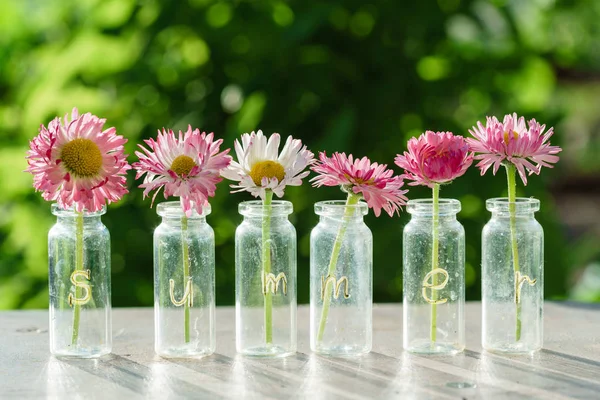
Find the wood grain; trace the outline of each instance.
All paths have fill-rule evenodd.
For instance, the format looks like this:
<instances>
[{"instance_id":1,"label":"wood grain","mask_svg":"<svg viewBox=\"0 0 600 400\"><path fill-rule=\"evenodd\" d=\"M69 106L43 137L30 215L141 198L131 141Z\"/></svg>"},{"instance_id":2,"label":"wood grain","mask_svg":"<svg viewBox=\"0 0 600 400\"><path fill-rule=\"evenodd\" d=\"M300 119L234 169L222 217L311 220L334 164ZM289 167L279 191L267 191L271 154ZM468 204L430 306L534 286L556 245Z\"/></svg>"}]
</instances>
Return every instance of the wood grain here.
<instances>
[{"instance_id":1,"label":"wood grain","mask_svg":"<svg viewBox=\"0 0 600 400\"><path fill-rule=\"evenodd\" d=\"M96 360L55 359L48 352L48 315L46 311L13 311L0 313L0 399L35 399L40 398L73 399L174 399L183 398L206 399L273 399L282 398L357 399L371 398L426 399L532 398L547 399L600 399L600 306L563 303L545 303L545 349L534 356L500 356L482 352L480 341L480 304L467 303L467 350L462 354L452 357L426 357L410 355L402 351L402 305L376 305L374 312L374 350L368 355L357 358L327 358L310 354L308 340L308 307L300 306L298 316L299 353L284 359L263 359L245 358L235 354L234 308L220 307L217 312L217 354L200 360L166 360L153 355L153 309L117 309L113 311L114 341L113 355Z\"/></svg>"}]
</instances>

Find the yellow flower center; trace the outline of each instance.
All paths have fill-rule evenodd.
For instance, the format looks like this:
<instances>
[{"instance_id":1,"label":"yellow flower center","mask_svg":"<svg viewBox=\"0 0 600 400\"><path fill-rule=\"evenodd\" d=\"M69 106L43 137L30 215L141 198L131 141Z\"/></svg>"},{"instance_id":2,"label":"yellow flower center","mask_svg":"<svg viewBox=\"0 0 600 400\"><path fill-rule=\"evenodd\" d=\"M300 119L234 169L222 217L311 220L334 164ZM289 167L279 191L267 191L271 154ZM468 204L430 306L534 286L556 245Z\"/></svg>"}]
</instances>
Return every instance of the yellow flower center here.
<instances>
[{"instance_id":1,"label":"yellow flower center","mask_svg":"<svg viewBox=\"0 0 600 400\"><path fill-rule=\"evenodd\" d=\"M374 181L373 179L367 180L362 179L364 178L354 178L347 174L345 174L345 177L349 180L354 181L355 184L366 184L370 185L374 183Z\"/></svg>"},{"instance_id":2,"label":"yellow flower center","mask_svg":"<svg viewBox=\"0 0 600 400\"><path fill-rule=\"evenodd\" d=\"M188 175L193 168L197 165L191 157L185 155L181 155L176 157L173 162L170 169L174 172L179 176Z\"/></svg>"},{"instance_id":3,"label":"yellow flower center","mask_svg":"<svg viewBox=\"0 0 600 400\"><path fill-rule=\"evenodd\" d=\"M76 138L66 144L63 148L60 157L65 168L69 173L77 177L92 177L96 175L100 172L103 163L102 154L96 143L89 139L81 138Z\"/></svg>"},{"instance_id":4,"label":"yellow flower center","mask_svg":"<svg viewBox=\"0 0 600 400\"><path fill-rule=\"evenodd\" d=\"M276 178L280 182L284 179L285 175L285 171L283 166L279 162L273 161L268 160L259 162L253 165L250 172L250 176L256 185L261 185L262 179L263 177L272 178Z\"/></svg>"},{"instance_id":5,"label":"yellow flower center","mask_svg":"<svg viewBox=\"0 0 600 400\"><path fill-rule=\"evenodd\" d=\"M504 132L504 141L508 146L509 141L509 137L510 133L508 132ZM512 134L514 139L518 139L519 136L517 132L515 131L513 131Z\"/></svg>"}]
</instances>

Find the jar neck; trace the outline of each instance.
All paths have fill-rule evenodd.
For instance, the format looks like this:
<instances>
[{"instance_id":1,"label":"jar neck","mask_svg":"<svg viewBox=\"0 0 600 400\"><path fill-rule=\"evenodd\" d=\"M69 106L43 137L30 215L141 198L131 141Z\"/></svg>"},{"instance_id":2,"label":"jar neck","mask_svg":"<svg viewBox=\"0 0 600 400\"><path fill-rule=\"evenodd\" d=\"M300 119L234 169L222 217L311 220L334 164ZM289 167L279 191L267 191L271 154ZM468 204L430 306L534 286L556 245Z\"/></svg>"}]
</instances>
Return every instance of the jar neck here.
<instances>
[{"instance_id":1,"label":"jar neck","mask_svg":"<svg viewBox=\"0 0 600 400\"><path fill-rule=\"evenodd\" d=\"M320 222L338 223L345 220L347 223L354 224L363 223L363 218L368 212L368 206L365 201L361 201L350 204L342 200L335 200L333 201L325 201L317 202L314 207L315 209L315 213L320 216Z\"/></svg>"},{"instance_id":2,"label":"jar neck","mask_svg":"<svg viewBox=\"0 0 600 400\"><path fill-rule=\"evenodd\" d=\"M51 213L57 217L57 223L67 225L71 225L76 226L82 219L84 228L103 224L100 217L106 213L106 206L102 206L99 210L94 212L84 211L80 213L71 208L69 209L63 209L55 202L51 207Z\"/></svg>"},{"instance_id":3,"label":"jar neck","mask_svg":"<svg viewBox=\"0 0 600 400\"><path fill-rule=\"evenodd\" d=\"M202 216L199 216L187 218L185 217L163 216L161 222L163 224L176 227L181 227L185 224L187 224L188 228L204 224L206 223L206 217Z\"/></svg>"},{"instance_id":4,"label":"jar neck","mask_svg":"<svg viewBox=\"0 0 600 400\"><path fill-rule=\"evenodd\" d=\"M433 220L435 214L440 221L453 221L457 219L457 214L461 209L461 203L455 199L439 199L436 205L432 199L416 199L414 200L410 200L407 204L407 212L410 213L413 220Z\"/></svg>"},{"instance_id":5,"label":"jar neck","mask_svg":"<svg viewBox=\"0 0 600 400\"><path fill-rule=\"evenodd\" d=\"M502 211L492 211L491 214L493 219L508 219L511 217L511 213L507 211L506 212ZM535 217L534 212L519 212L514 214L514 217L520 219L535 219Z\"/></svg>"},{"instance_id":6,"label":"jar neck","mask_svg":"<svg viewBox=\"0 0 600 400\"><path fill-rule=\"evenodd\" d=\"M264 219L262 215L243 215L243 220L252 223L262 223L263 219ZM272 224L289 221L288 220L288 215L273 215L270 217L271 223Z\"/></svg>"},{"instance_id":7,"label":"jar neck","mask_svg":"<svg viewBox=\"0 0 600 400\"><path fill-rule=\"evenodd\" d=\"M199 214L193 204L188 216L185 214L180 201L169 201L165 202L161 202L157 207L157 214L162 217L162 221L166 223L180 223L185 217L189 223L195 220L201 220L205 221L205 217L211 213L211 206L207 202L201 209L202 213Z\"/></svg>"},{"instance_id":8,"label":"jar neck","mask_svg":"<svg viewBox=\"0 0 600 400\"><path fill-rule=\"evenodd\" d=\"M280 200L274 200L270 205L264 205L262 201L258 200L254 201L246 201L239 204L239 213L244 216L244 220L261 220L264 218L270 218L273 220L287 220L288 216L293 210L292 202Z\"/></svg>"},{"instance_id":9,"label":"jar neck","mask_svg":"<svg viewBox=\"0 0 600 400\"><path fill-rule=\"evenodd\" d=\"M101 216L83 216L83 222L84 230L86 226L87 227L102 225ZM57 216L57 223L65 225L69 225L76 226L78 223L79 216Z\"/></svg>"},{"instance_id":10,"label":"jar neck","mask_svg":"<svg viewBox=\"0 0 600 400\"><path fill-rule=\"evenodd\" d=\"M538 211L540 207L540 203L539 200L532 198L516 198L514 202L509 202L507 198L494 198L486 200L486 209L492 213L492 218L508 218L512 216L517 218L534 219L534 213Z\"/></svg>"},{"instance_id":11,"label":"jar neck","mask_svg":"<svg viewBox=\"0 0 600 400\"><path fill-rule=\"evenodd\" d=\"M412 214L411 217L411 221L429 221L430 224L433 219L433 215L423 214ZM457 215L455 214L444 214L438 216L438 221L441 223L448 222L457 221Z\"/></svg>"},{"instance_id":12,"label":"jar neck","mask_svg":"<svg viewBox=\"0 0 600 400\"><path fill-rule=\"evenodd\" d=\"M346 217L342 214L337 214L331 215L320 215L319 220L322 223L338 223L345 222L349 224L360 224L364 223L364 219L362 215L357 215Z\"/></svg>"}]
</instances>

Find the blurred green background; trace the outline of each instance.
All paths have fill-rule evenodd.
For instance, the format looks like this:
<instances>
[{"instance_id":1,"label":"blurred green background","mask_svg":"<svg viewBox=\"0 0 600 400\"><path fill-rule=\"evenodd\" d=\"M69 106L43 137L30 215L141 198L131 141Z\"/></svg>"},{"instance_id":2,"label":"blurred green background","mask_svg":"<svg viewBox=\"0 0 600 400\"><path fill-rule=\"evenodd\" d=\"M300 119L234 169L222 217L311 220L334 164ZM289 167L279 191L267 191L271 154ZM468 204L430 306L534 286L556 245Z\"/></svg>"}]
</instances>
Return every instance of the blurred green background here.
<instances>
[{"instance_id":1,"label":"blurred green background","mask_svg":"<svg viewBox=\"0 0 600 400\"><path fill-rule=\"evenodd\" d=\"M517 194L542 199L542 211L537 215L546 232L545 294L551 299L600 300L600 24L600 1L507 0L485 1L450 0L404 1L305 0L301 1L119 0L1 0L0 28L0 309L47 307L47 231L54 222L49 206L32 188L24 157L30 139L37 134L38 127L75 106L103 117L129 140L130 163L137 144L163 126L181 130L189 124L224 138L227 148L239 134L257 129L301 138L312 150L343 151L391 165L396 154L405 150L406 141L426 129L447 130L468 136L467 129L487 115L501 115L514 111L556 127L552 142L565 148L558 166L532 178ZM103 217L112 234L113 306L150 306L153 302L152 232L160 219L134 186L132 172L129 181L131 192ZM467 300L480 299L480 231L489 217L483 200L506 194L504 174L480 176L474 167L442 192L442 197L460 198L464 210L458 215L467 232ZM404 213L396 218L367 216L367 222L374 234L374 301L401 301L401 232L409 217ZM236 204L250 198L248 194L230 194L224 181L212 202L213 212L208 221L216 230L217 300L221 305L234 303L234 230L240 219ZM298 302L308 302L309 232L317 221L312 204L319 200L344 198L336 188L313 189L308 184L285 192L296 208L292 218L298 233ZM409 198L430 197L428 190L412 187Z\"/></svg>"}]
</instances>

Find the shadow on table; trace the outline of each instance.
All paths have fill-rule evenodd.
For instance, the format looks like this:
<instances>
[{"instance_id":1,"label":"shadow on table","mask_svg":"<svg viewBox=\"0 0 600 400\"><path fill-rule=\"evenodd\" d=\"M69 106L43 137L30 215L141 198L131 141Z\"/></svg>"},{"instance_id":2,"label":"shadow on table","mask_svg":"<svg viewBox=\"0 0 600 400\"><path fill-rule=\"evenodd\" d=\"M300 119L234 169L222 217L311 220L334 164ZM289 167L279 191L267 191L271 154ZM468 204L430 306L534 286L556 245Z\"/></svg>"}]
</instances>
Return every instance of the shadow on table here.
<instances>
[{"instance_id":1,"label":"shadow on table","mask_svg":"<svg viewBox=\"0 0 600 400\"><path fill-rule=\"evenodd\" d=\"M395 357L375 352L359 357L334 358L298 353L287 358L265 359L239 356L231 357L217 354L201 359L154 359L144 365L121 356L113 355L94 360L50 358L47 365L47 394L95 392L110 395L123 395L123 391L144 396L212 398L239 398L240 394L252 398L278 397L335 398L385 398L392 397L416 399L438 397L446 398L504 396L549 398L558 393L565 393L578 398L595 398L600 391L600 362L546 349L534 356L503 356L466 350L463 354L445 357L426 357L403 353Z\"/></svg>"},{"instance_id":2,"label":"shadow on table","mask_svg":"<svg viewBox=\"0 0 600 400\"><path fill-rule=\"evenodd\" d=\"M47 365L47 374L48 394L81 393L90 393L105 394L108 399L111 392L118 393L124 389L140 395L163 394L167 397L171 395L183 397L195 397L202 396L208 398L218 398L214 393L207 391L202 387L156 369L117 355L112 354L98 359L50 358ZM74 368L100 379L90 379L83 374L74 374Z\"/></svg>"}]
</instances>

